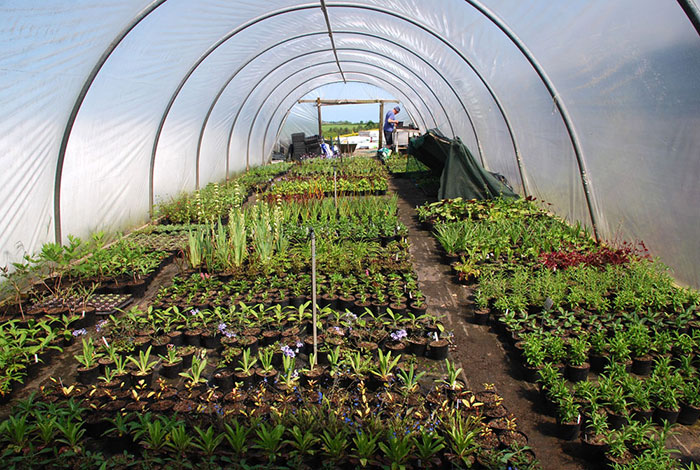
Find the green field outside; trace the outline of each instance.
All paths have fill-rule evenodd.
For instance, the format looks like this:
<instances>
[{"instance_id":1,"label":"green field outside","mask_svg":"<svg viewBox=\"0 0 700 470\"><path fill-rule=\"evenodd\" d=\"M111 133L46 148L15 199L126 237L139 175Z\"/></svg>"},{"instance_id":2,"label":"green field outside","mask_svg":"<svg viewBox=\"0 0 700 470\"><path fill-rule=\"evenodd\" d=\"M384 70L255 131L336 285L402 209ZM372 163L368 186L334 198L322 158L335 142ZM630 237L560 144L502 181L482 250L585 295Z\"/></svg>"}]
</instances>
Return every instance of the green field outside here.
<instances>
[{"instance_id":1,"label":"green field outside","mask_svg":"<svg viewBox=\"0 0 700 470\"><path fill-rule=\"evenodd\" d=\"M361 130L375 130L378 128L377 123L372 121L355 123L344 121L339 121L337 122L323 122L322 127L324 136L327 137L356 133Z\"/></svg>"}]
</instances>

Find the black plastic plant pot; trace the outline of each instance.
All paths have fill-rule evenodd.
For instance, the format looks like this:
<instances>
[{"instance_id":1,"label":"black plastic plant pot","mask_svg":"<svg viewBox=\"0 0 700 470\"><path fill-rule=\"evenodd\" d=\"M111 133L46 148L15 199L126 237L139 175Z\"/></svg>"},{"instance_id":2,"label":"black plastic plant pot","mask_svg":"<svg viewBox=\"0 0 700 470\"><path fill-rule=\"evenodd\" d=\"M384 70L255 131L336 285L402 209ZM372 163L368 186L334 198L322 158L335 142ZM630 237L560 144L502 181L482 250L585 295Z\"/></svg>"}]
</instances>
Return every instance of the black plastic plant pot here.
<instances>
[{"instance_id":1,"label":"black plastic plant pot","mask_svg":"<svg viewBox=\"0 0 700 470\"><path fill-rule=\"evenodd\" d=\"M177 330L171 332L167 334L170 338L170 343L174 345L175 346L180 346L184 345L184 335L181 331Z\"/></svg>"},{"instance_id":2,"label":"black plastic plant pot","mask_svg":"<svg viewBox=\"0 0 700 470\"><path fill-rule=\"evenodd\" d=\"M179 375L179 373L183 371L183 366L184 360L181 360L172 364L168 363L163 363L161 368L160 375L167 378L172 379L176 379ZM191 356L190 359L191 362Z\"/></svg>"},{"instance_id":3,"label":"black plastic plant pot","mask_svg":"<svg viewBox=\"0 0 700 470\"><path fill-rule=\"evenodd\" d=\"M144 279L145 280L140 280L129 282L126 287L126 291L132 295L137 298L143 297L148 286L148 282Z\"/></svg>"},{"instance_id":4,"label":"black plastic plant pot","mask_svg":"<svg viewBox=\"0 0 700 470\"><path fill-rule=\"evenodd\" d=\"M88 328L96 323L96 311L94 307L84 307L72 312L73 314L79 317L70 325L74 328Z\"/></svg>"},{"instance_id":5,"label":"black plastic plant pot","mask_svg":"<svg viewBox=\"0 0 700 470\"><path fill-rule=\"evenodd\" d=\"M201 330L189 330L184 333L185 339L185 344L197 347L201 347Z\"/></svg>"},{"instance_id":6,"label":"black plastic plant pot","mask_svg":"<svg viewBox=\"0 0 700 470\"><path fill-rule=\"evenodd\" d=\"M536 383L539 376L538 372L542 368L539 366L529 366L526 362L523 366L523 376L524 380L530 383Z\"/></svg>"},{"instance_id":7,"label":"black plastic plant pot","mask_svg":"<svg viewBox=\"0 0 700 470\"><path fill-rule=\"evenodd\" d=\"M428 346L427 357L434 360L443 360L447 358L449 349L449 342L445 340L431 341Z\"/></svg>"},{"instance_id":8,"label":"black plastic plant pot","mask_svg":"<svg viewBox=\"0 0 700 470\"><path fill-rule=\"evenodd\" d=\"M152 371L148 373L144 374L137 371L133 371L130 375L131 375L131 379L133 384L138 384L142 381L147 385L145 386L150 386L152 382L153 373Z\"/></svg>"},{"instance_id":9,"label":"black plastic plant pot","mask_svg":"<svg viewBox=\"0 0 700 470\"><path fill-rule=\"evenodd\" d=\"M105 446L105 450L110 453L114 455L132 451L134 447L134 443L131 435L127 434L123 435L119 435L115 433L107 435L107 438L102 440Z\"/></svg>"},{"instance_id":10,"label":"black plastic plant pot","mask_svg":"<svg viewBox=\"0 0 700 470\"><path fill-rule=\"evenodd\" d=\"M588 363L584 363L584 364L580 366L576 366L567 364L566 369L566 375L569 380L574 383L579 382L586 381L588 377L590 366Z\"/></svg>"},{"instance_id":11,"label":"black plastic plant pot","mask_svg":"<svg viewBox=\"0 0 700 470\"><path fill-rule=\"evenodd\" d=\"M635 374L642 376L647 376L651 374L653 363L653 357L648 355L646 356L638 357L634 357L631 371Z\"/></svg>"},{"instance_id":12,"label":"black plastic plant pot","mask_svg":"<svg viewBox=\"0 0 700 470\"><path fill-rule=\"evenodd\" d=\"M653 421L659 425L663 425L663 421L665 421L669 424L675 424L677 421L681 409L669 410L658 407L654 410Z\"/></svg>"},{"instance_id":13,"label":"black plastic plant pot","mask_svg":"<svg viewBox=\"0 0 700 470\"><path fill-rule=\"evenodd\" d=\"M637 409L633 409L631 415L632 419L638 422L644 422L652 419L654 409L645 410Z\"/></svg>"},{"instance_id":14,"label":"black plastic plant pot","mask_svg":"<svg viewBox=\"0 0 700 470\"><path fill-rule=\"evenodd\" d=\"M161 340L160 338L152 342L152 348L151 354L155 356L166 355L167 353L167 348L169 340L169 336L167 339L168 342L164 342L167 340L165 338Z\"/></svg>"},{"instance_id":15,"label":"black plastic plant pot","mask_svg":"<svg viewBox=\"0 0 700 470\"><path fill-rule=\"evenodd\" d=\"M145 352L149 347L151 344L151 339L148 337L136 337L134 340L134 345L135 353L141 352L141 351Z\"/></svg>"},{"instance_id":16,"label":"black plastic plant pot","mask_svg":"<svg viewBox=\"0 0 700 470\"><path fill-rule=\"evenodd\" d=\"M233 371L226 369L220 369L215 371L212 377L215 384L222 390L226 392L232 390L234 381L233 376Z\"/></svg>"},{"instance_id":17,"label":"black plastic plant pot","mask_svg":"<svg viewBox=\"0 0 700 470\"><path fill-rule=\"evenodd\" d=\"M115 380L121 383L123 387L127 387L131 385L131 377L129 373L124 372L124 373L116 375L115 376Z\"/></svg>"},{"instance_id":18,"label":"black plastic plant pot","mask_svg":"<svg viewBox=\"0 0 700 470\"><path fill-rule=\"evenodd\" d=\"M96 363L94 366L87 368L82 367L77 369L78 381L83 384L88 385L96 383L98 379L100 372L99 367Z\"/></svg>"},{"instance_id":19,"label":"black plastic plant pot","mask_svg":"<svg viewBox=\"0 0 700 470\"><path fill-rule=\"evenodd\" d=\"M621 429L629 423L627 416L621 414L615 413L609 410L608 411L608 423L610 428L616 430Z\"/></svg>"},{"instance_id":20,"label":"black plastic plant pot","mask_svg":"<svg viewBox=\"0 0 700 470\"><path fill-rule=\"evenodd\" d=\"M248 389L253 386L254 382L254 373L246 374L240 372L236 372L233 376L233 382L242 384L242 389Z\"/></svg>"},{"instance_id":21,"label":"black plastic plant pot","mask_svg":"<svg viewBox=\"0 0 700 470\"><path fill-rule=\"evenodd\" d=\"M558 434L559 438L565 440L570 441L575 439L579 437L580 431L580 421L568 423L561 422L557 419L558 430Z\"/></svg>"},{"instance_id":22,"label":"black plastic plant pot","mask_svg":"<svg viewBox=\"0 0 700 470\"><path fill-rule=\"evenodd\" d=\"M587 460L594 462L599 462L603 460L607 451L608 451L609 447L607 443L604 438L591 439L586 436L584 434L581 438L581 442L585 452L584 454Z\"/></svg>"},{"instance_id":23,"label":"black plastic plant pot","mask_svg":"<svg viewBox=\"0 0 700 470\"><path fill-rule=\"evenodd\" d=\"M250 349L251 356L256 355L259 349L259 342L256 337L252 337L244 336L239 341L239 345L242 350L245 351L245 349Z\"/></svg>"},{"instance_id":24,"label":"black plastic plant pot","mask_svg":"<svg viewBox=\"0 0 700 470\"><path fill-rule=\"evenodd\" d=\"M110 422L108 421L107 417L102 414L98 412L99 413L92 413L87 415L84 422L85 427L86 431L89 436L101 436L109 427Z\"/></svg>"},{"instance_id":25,"label":"black plastic plant pot","mask_svg":"<svg viewBox=\"0 0 700 470\"><path fill-rule=\"evenodd\" d=\"M270 345L276 343L274 342L278 341L281 335L280 331L274 330L267 330L269 331L264 331L262 334L262 341L264 346Z\"/></svg>"},{"instance_id":26,"label":"black plastic plant pot","mask_svg":"<svg viewBox=\"0 0 700 470\"><path fill-rule=\"evenodd\" d=\"M189 352L191 353L179 355L182 357L182 370L191 368L194 352Z\"/></svg>"},{"instance_id":27,"label":"black plastic plant pot","mask_svg":"<svg viewBox=\"0 0 700 470\"><path fill-rule=\"evenodd\" d=\"M598 373L603 372L604 368L609 362L608 357L603 355L591 354L589 358L589 362L591 367L591 370Z\"/></svg>"},{"instance_id":28,"label":"black plastic plant pot","mask_svg":"<svg viewBox=\"0 0 700 470\"><path fill-rule=\"evenodd\" d=\"M423 315L427 312L427 308L424 304L420 306L416 306L414 302L409 304L409 309L417 316Z\"/></svg>"},{"instance_id":29,"label":"black plastic plant pot","mask_svg":"<svg viewBox=\"0 0 700 470\"><path fill-rule=\"evenodd\" d=\"M210 332L206 332L201 335L203 346L208 349L218 350L221 346L221 336L217 334Z\"/></svg>"},{"instance_id":30,"label":"black plastic plant pot","mask_svg":"<svg viewBox=\"0 0 700 470\"><path fill-rule=\"evenodd\" d=\"M473 321L475 324L484 325L488 324L490 316L490 311L487 309L478 309L474 311L473 317Z\"/></svg>"},{"instance_id":31,"label":"black plastic plant pot","mask_svg":"<svg viewBox=\"0 0 700 470\"><path fill-rule=\"evenodd\" d=\"M686 403L681 403L681 408L677 420L678 423L689 426L694 424L700 417L700 407L693 406Z\"/></svg>"},{"instance_id":32,"label":"black plastic plant pot","mask_svg":"<svg viewBox=\"0 0 700 470\"><path fill-rule=\"evenodd\" d=\"M320 367L315 367L314 369L306 371L302 371L300 380L302 385L308 386L310 382L314 382L317 385L322 385L326 380L326 370Z\"/></svg>"},{"instance_id":33,"label":"black plastic plant pot","mask_svg":"<svg viewBox=\"0 0 700 470\"><path fill-rule=\"evenodd\" d=\"M420 340L416 339L412 339L408 341L408 352L418 357L422 357L425 356L427 348L427 339L421 338Z\"/></svg>"}]
</instances>

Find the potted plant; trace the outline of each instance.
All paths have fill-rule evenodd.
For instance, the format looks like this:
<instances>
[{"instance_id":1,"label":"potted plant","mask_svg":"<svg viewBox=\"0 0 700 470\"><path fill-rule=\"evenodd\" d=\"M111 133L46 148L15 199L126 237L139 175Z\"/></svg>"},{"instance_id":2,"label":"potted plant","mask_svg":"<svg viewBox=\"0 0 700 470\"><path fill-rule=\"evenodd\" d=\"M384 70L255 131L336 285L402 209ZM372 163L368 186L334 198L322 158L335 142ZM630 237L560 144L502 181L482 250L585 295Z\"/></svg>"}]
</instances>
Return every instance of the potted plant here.
<instances>
[{"instance_id":1,"label":"potted plant","mask_svg":"<svg viewBox=\"0 0 700 470\"><path fill-rule=\"evenodd\" d=\"M632 367L631 371L635 374L645 376L650 375L654 359L651 353L652 349L652 339L647 326L639 322L635 322L628 325L628 332L629 344L632 355Z\"/></svg>"},{"instance_id":2,"label":"potted plant","mask_svg":"<svg viewBox=\"0 0 700 470\"><path fill-rule=\"evenodd\" d=\"M92 384L96 382L100 373L99 369L98 360L101 356L101 354L97 352L94 344L92 338L82 339L82 354L74 356L76 360L83 366L78 368L78 381L84 384Z\"/></svg>"},{"instance_id":3,"label":"potted plant","mask_svg":"<svg viewBox=\"0 0 700 470\"><path fill-rule=\"evenodd\" d=\"M605 366L608 362L607 343L606 331L599 329L591 333L588 338L591 346L589 355L591 370L598 373L602 372Z\"/></svg>"},{"instance_id":4,"label":"potted plant","mask_svg":"<svg viewBox=\"0 0 700 470\"><path fill-rule=\"evenodd\" d=\"M652 377L652 386L657 402L657 406L653 416L654 421L658 424L662 424L663 420L673 425L677 420L680 410L680 400L683 383L683 378L676 374L670 374L665 376L658 376Z\"/></svg>"},{"instance_id":5,"label":"potted plant","mask_svg":"<svg viewBox=\"0 0 700 470\"><path fill-rule=\"evenodd\" d=\"M587 451L586 453L590 456L592 460L599 460L603 458L608 449L606 438L609 430L606 412L596 406L590 413L584 432L581 436L582 443Z\"/></svg>"},{"instance_id":6,"label":"potted plant","mask_svg":"<svg viewBox=\"0 0 700 470\"><path fill-rule=\"evenodd\" d=\"M680 400L681 408L677 421L679 423L690 426L696 422L700 416L700 381L697 377L685 378L682 396Z\"/></svg>"},{"instance_id":7,"label":"potted plant","mask_svg":"<svg viewBox=\"0 0 700 470\"><path fill-rule=\"evenodd\" d=\"M546 352L544 348L544 343L541 336L535 333L531 333L524 337L524 338L516 348L521 345L522 351L522 361L525 374L524 375L525 380L532 383L536 382L538 375L538 371L544 363L546 356Z\"/></svg>"},{"instance_id":8,"label":"potted plant","mask_svg":"<svg viewBox=\"0 0 700 470\"><path fill-rule=\"evenodd\" d=\"M614 431L609 431L605 440L608 442L608 449L605 455L605 460L607 461L610 468L617 466L623 467L633 460L633 456L627 447L625 440L627 436L623 433Z\"/></svg>"},{"instance_id":9,"label":"potted plant","mask_svg":"<svg viewBox=\"0 0 700 470\"><path fill-rule=\"evenodd\" d=\"M239 367L236 368L234 374L236 382L242 383L244 388L250 388L253 384L254 367L257 362L257 358L253 356L250 349L246 347L243 351L241 360L239 362Z\"/></svg>"},{"instance_id":10,"label":"potted plant","mask_svg":"<svg viewBox=\"0 0 700 470\"><path fill-rule=\"evenodd\" d=\"M446 377L439 380L438 381L448 393L448 395L454 397L456 393L464 389L466 385L463 380L459 377L463 370L462 368L457 368L455 362L448 361L450 360L445 358L445 364L447 373Z\"/></svg>"},{"instance_id":11,"label":"potted plant","mask_svg":"<svg viewBox=\"0 0 700 470\"><path fill-rule=\"evenodd\" d=\"M566 372L567 377L573 382L578 382L586 380L590 369L590 365L587 361L590 348L590 344L585 337L577 337L569 339L569 351Z\"/></svg>"},{"instance_id":12,"label":"potted plant","mask_svg":"<svg viewBox=\"0 0 700 470\"><path fill-rule=\"evenodd\" d=\"M196 351L196 347L191 345L185 345L177 348L176 352L178 356L182 358L182 365L183 369L187 369L187 368L191 367L193 357Z\"/></svg>"},{"instance_id":13,"label":"potted plant","mask_svg":"<svg viewBox=\"0 0 700 470\"><path fill-rule=\"evenodd\" d=\"M278 372L273 365L273 360L274 350L270 348L267 348L258 352L258 358L261 368L257 369L255 372L256 377L261 381L270 385L271 385L278 373Z\"/></svg>"},{"instance_id":14,"label":"potted plant","mask_svg":"<svg viewBox=\"0 0 700 470\"><path fill-rule=\"evenodd\" d=\"M395 354L400 354L406 351L407 347L407 341L406 343L407 333L405 329L401 329L391 333L389 336L390 340L385 342L384 346L386 350Z\"/></svg>"},{"instance_id":15,"label":"potted plant","mask_svg":"<svg viewBox=\"0 0 700 470\"><path fill-rule=\"evenodd\" d=\"M651 419L653 412L653 408L651 402L651 390L648 384L630 375L622 378L622 386L629 397L629 401L631 409L631 417L636 421L642 422Z\"/></svg>"},{"instance_id":16,"label":"potted plant","mask_svg":"<svg viewBox=\"0 0 700 470\"><path fill-rule=\"evenodd\" d=\"M191 367L187 370L179 373L179 375L185 379L185 386L190 390L194 390L207 383L207 379L203 374L208 362L206 355L203 351L200 358L200 354L195 354L192 359Z\"/></svg>"},{"instance_id":17,"label":"potted plant","mask_svg":"<svg viewBox=\"0 0 700 470\"><path fill-rule=\"evenodd\" d=\"M178 353L178 348L172 344L168 344L165 355L160 356L162 360L161 369L161 375L170 379L174 379L178 377L180 372L183 370L183 358Z\"/></svg>"},{"instance_id":18,"label":"potted plant","mask_svg":"<svg viewBox=\"0 0 700 470\"><path fill-rule=\"evenodd\" d=\"M389 387L394 379L393 369L395 368L402 356L392 357L391 351L387 352L386 355L379 349L378 356L378 362L375 368L370 371L374 374L385 387Z\"/></svg>"},{"instance_id":19,"label":"potted plant","mask_svg":"<svg viewBox=\"0 0 700 470\"><path fill-rule=\"evenodd\" d=\"M136 370L131 373L132 380L136 383L143 381L147 385L151 384L154 366L159 362L156 360L150 361L151 347L150 345L145 351L139 351L139 355L137 359L132 356L128 356L128 360L136 366Z\"/></svg>"},{"instance_id":20,"label":"potted plant","mask_svg":"<svg viewBox=\"0 0 700 470\"><path fill-rule=\"evenodd\" d=\"M580 404L575 401L574 397L570 394L567 394L559 397L558 404L557 422L559 429L559 438L566 440L573 440L577 438L580 432L581 420Z\"/></svg>"},{"instance_id":21,"label":"potted plant","mask_svg":"<svg viewBox=\"0 0 700 470\"><path fill-rule=\"evenodd\" d=\"M449 341L441 336L436 331L433 335L434 340L429 341L426 356L431 359L436 360L442 360L446 359L449 351ZM441 333L444 333L444 328L439 322L437 325Z\"/></svg>"}]
</instances>

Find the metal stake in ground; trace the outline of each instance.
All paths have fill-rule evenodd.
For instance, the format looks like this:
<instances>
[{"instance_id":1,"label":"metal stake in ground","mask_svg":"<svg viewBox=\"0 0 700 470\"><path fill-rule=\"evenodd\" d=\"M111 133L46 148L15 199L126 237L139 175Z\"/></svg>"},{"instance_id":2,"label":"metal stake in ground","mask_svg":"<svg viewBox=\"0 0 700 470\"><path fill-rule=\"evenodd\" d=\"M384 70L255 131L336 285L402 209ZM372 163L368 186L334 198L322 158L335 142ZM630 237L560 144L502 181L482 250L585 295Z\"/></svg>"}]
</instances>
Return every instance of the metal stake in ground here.
<instances>
[{"instance_id":1,"label":"metal stake in ground","mask_svg":"<svg viewBox=\"0 0 700 470\"><path fill-rule=\"evenodd\" d=\"M312 271L312 299L313 345L313 360L310 366L312 368L316 365L318 349L317 348L317 314L316 291L316 239L314 230L312 227L310 230L311 243Z\"/></svg>"},{"instance_id":2,"label":"metal stake in ground","mask_svg":"<svg viewBox=\"0 0 700 470\"><path fill-rule=\"evenodd\" d=\"M337 171L335 167L334 169L334 199L335 209L337 210L338 205L337 202Z\"/></svg>"}]
</instances>

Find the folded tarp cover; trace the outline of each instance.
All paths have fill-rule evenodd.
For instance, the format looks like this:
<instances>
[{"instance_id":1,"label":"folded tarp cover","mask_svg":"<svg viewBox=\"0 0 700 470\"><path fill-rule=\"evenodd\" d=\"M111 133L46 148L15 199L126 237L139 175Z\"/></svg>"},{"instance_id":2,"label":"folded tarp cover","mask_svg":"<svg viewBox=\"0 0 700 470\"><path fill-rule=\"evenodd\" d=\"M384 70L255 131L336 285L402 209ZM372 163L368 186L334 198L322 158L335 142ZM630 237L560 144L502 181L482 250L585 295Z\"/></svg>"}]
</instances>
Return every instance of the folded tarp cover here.
<instances>
[{"instance_id":1,"label":"folded tarp cover","mask_svg":"<svg viewBox=\"0 0 700 470\"><path fill-rule=\"evenodd\" d=\"M497 197L520 197L495 175L481 167L468 148L464 145L459 137L452 139L446 138L436 130L430 130L423 135L410 139L408 147L408 153L429 167L433 173L441 175L438 197L442 199L448 199L460 197L467 199L489 199Z\"/></svg>"}]
</instances>

